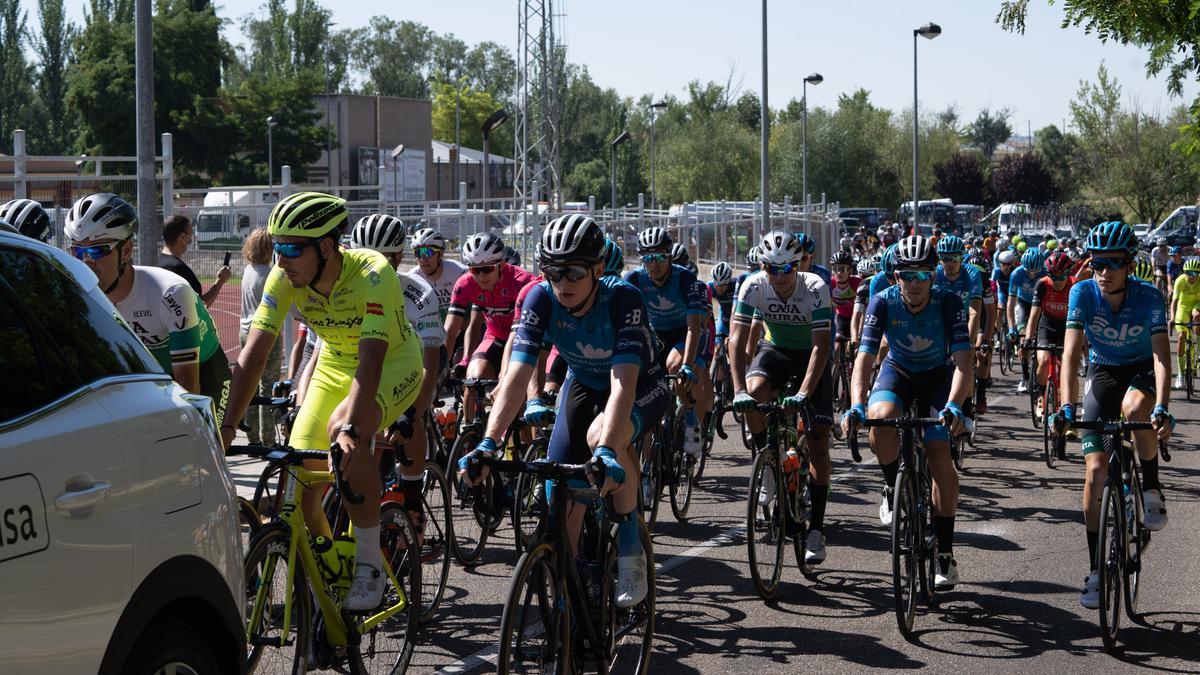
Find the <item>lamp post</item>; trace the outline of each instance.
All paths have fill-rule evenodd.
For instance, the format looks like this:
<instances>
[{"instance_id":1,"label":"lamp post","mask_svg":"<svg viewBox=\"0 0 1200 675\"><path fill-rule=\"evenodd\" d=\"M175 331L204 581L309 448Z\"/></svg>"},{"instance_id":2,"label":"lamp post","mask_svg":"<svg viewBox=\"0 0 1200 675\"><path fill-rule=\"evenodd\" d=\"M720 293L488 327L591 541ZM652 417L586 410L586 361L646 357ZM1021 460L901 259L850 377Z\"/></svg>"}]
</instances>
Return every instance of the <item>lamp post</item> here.
<instances>
[{"instance_id":1,"label":"lamp post","mask_svg":"<svg viewBox=\"0 0 1200 675\"><path fill-rule=\"evenodd\" d=\"M266 120L268 135L268 187L273 189L273 128L278 123L273 116L268 116Z\"/></svg>"},{"instance_id":2,"label":"lamp post","mask_svg":"<svg viewBox=\"0 0 1200 675\"><path fill-rule=\"evenodd\" d=\"M766 233L770 228L769 162L768 152L769 138L768 79L768 30L767 13L768 5L767 0L762 0L762 31L761 35L762 59L762 94L760 104L760 183L762 218L760 236Z\"/></svg>"},{"instance_id":3,"label":"lamp post","mask_svg":"<svg viewBox=\"0 0 1200 675\"><path fill-rule=\"evenodd\" d=\"M913 160L912 215L911 226L916 227L919 211L918 195L919 187L919 178L918 167L919 158L918 135L919 126L917 76L918 71L917 62L917 35L932 40L941 34L942 30L939 25L929 22L913 30L914 76Z\"/></svg>"},{"instance_id":4,"label":"lamp post","mask_svg":"<svg viewBox=\"0 0 1200 675\"><path fill-rule=\"evenodd\" d=\"M483 208L486 213L488 209L488 204L490 176L489 142L490 133L498 128L508 120L509 114L503 109L499 109L490 115L481 127L483 142L482 192Z\"/></svg>"},{"instance_id":5,"label":"lamp post","mask_svg":"<svg viewBox=\"0 0 1200 675\"><path fill-rule=\"evenodd\" d=\"M802 186L804 207L806 218L809 210L809 192L807 182L808 161L807 142L807 84L819 85L823 80L823 76L818 73L814 73L804 78L802 88L803 93L802 100Z\"/></svg>"},{"instance_id":6,"label":"lamp post","mask_svg":"<svg viewBox=\"0 0 1200 675\"><path fill-rule=\"evenodd\" d=\"M651 200L652 208L658 209L655 176L656 159L655 142L655 131L656 111L667 107L666 101L659 101L651 104L651 132L650 136L651 152Z\"/></svg>"},{"instance_id":7,"label":"lamp post","mask_svg":"<svg viewBox=\"0 0 1200 675\"><path fill-rule=\"evenodd\" d=\"M620 133L610 144L611 154L611 207L614 213L614 218L617 205L617 147L626 141L630 138L630 133L626 130Z\"/></svg>"},{"instance_id":8,"label":"lamp post","mask_svg":"<svg viewBox=\"0 0 1200 675\"><path fill-rule=\"evenodd\" d=\"M391 153L393 164L393 195L396 202L402 202L398 188L399 164L400 158L403 154L406 146L402 143L395 147Z\"/></svg>"}]
</instances>

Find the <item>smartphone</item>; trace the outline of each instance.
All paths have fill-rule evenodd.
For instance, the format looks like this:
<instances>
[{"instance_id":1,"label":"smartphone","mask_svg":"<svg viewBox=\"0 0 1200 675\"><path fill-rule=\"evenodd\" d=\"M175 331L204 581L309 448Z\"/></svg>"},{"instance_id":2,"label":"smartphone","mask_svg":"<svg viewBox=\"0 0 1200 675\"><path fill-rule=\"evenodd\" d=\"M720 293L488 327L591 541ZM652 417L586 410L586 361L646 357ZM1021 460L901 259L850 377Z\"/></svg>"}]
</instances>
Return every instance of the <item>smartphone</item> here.
<instances>
[{"instance_id":1,"label":"smartphone","mask_svg":"<svg viewBox=\"0 0 1200 675\"><path fill-rule=\"evenodd\" d=\"M227 250L224 255L224 259L223 266L229 266L231 258L232 252Z\"/></svg>"}]
</instances>

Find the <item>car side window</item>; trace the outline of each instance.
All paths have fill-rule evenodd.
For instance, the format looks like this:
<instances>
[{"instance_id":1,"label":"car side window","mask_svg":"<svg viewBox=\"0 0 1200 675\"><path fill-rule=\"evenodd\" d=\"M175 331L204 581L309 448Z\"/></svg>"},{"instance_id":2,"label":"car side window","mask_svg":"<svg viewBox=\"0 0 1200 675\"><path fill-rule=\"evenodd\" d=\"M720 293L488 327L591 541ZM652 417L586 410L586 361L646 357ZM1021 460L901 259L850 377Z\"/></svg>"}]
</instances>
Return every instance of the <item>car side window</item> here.
<instances>
[{"instance_id":1,"label":"car side window","mask_svg":"<svg viewBox=\"0 0 1200 675\"><path fill-rule=\"evenodd\" d=\"M160 372L160 368L123 321L111 303L88 294L58 263L28 250L0 248L0 283L7 288L7 312L19 322L5 321L4 326L25 326L27 340L32 342L32 353L38 357L50 400L69 393L81 386L109 376Z\"/></svg>"},{"instance_id":2,"label":"car side window","mask_svg":"<svg viewBox=\"0 0 1200 675\"><path fill-rule=\"evenodd\" d=\"M20 383L20 386L0 387L0 422L14 418L44 405L53 399L52 388L44 371L32 336L23 316L5 293L0 293L0 365L7 381Z\"/></svg>"}]
</instances>

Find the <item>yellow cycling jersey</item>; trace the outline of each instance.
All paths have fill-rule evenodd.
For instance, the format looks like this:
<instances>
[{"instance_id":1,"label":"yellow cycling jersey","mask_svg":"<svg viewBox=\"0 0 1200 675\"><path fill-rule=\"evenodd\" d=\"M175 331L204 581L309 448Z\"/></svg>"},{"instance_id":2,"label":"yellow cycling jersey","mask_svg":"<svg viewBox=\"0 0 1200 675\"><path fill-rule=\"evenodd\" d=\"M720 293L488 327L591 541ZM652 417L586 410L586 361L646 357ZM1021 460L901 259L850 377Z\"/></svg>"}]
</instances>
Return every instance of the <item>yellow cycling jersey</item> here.
<instances>
[{"instance_id":1,"label":"yellow cycling jersey","mask_svg":"<svg viewBox=\"0 0 1200 675\"><path fill-rule=\"evenodd\" d=\"M1182 273L1176 280L1173 287L1175 296L1178 302L1178 306L1182 308L1194 308L1200 305L1200 277L1190 284L1189 281L1192 277Z\"/></svg>"},{"instance_id":2,"label":"yellow cycling jersey","mask_svg":"<svg viewBox=\"0 0 1200 675\"><path fill-rule=\"evenodd\" d=\"M281 268L274 268L266 280L261 301L249 326L278 335L290 309L294 305L305 322L320 337L331 356L340 361L357 362L359 340L368 338L382 340L388 343L387 362L398 359L417 364L421 363L421 345L407 320L403 292L398 278L382 254L368 249L342 250L343 268L328 298L307 287L294 288Z\"/></svg>"}]
</instances>

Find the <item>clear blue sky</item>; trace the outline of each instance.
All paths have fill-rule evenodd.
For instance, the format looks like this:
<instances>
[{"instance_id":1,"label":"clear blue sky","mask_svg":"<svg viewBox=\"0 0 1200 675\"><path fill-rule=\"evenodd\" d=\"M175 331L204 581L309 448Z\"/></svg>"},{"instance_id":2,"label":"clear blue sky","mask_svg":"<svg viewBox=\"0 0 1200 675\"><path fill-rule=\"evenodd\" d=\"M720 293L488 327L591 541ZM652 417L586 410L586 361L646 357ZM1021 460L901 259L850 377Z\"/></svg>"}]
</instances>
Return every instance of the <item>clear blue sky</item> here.
<instances>
[{"instance_id":1,"label":"clear blue sky","mask_svg":"<svg viewBox=\"0 0 1200 675\"><path fill-rule=\"evenodd\" d=\"M1136 100L1144 109L1164 111L1183 102L1168 96L1164 79L1147 79L1144 69L1146 50L1103 43L1079 29L1061 29L1062 6L1031 0L1026 35L1007 34L993 22L1000 0L930 0L919 2L851 0L808 2L773 0L769 10L769 102L777 108L800 96L802 76L815 71L825 76L824 84L809 89L813 106L834 106L839 95L865 87L876 104L893 109L912 106L912 29L929 20L940 24L945 32L934 41L919 40L921 107L939 110L955 102L963 119L970 120L983 106L1011 108L1014 131L1024 134L1027 120L1035 130L1050 123L1061 124L1080 80L1093 80L1102 61L1121 84L1127 101ZM732 68L746 91L761 89L761 4L753 0L560 0L555 6L566 10L568 60L586 65L596 81L625 95L684 93L689 80L725 82ZM450 0L385 3L325 0L340 27L365 25L374 13L421 22L439 33L453 33L469 44L489 39L515 48L518 0ZM251 2L227 0L217 11L224 18L236 19L246 14ZM21 0L29 11L31 28L37 23L35 0ZM75 20L82 21L81 0L67 0ZM228 37L238 43L237 21L226 28ZM1197 86L1190 82L1184 91L1186 99L1196 96Z\"/></svg>"}]
</instances>

